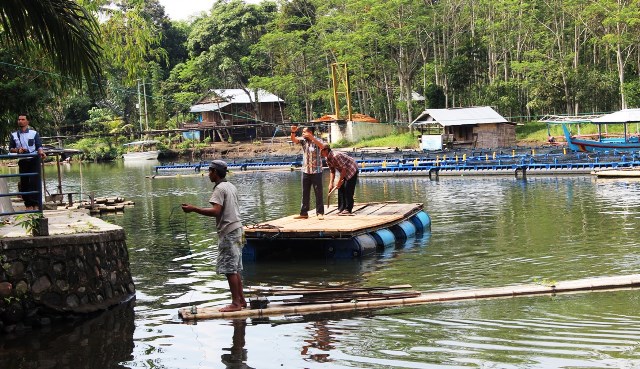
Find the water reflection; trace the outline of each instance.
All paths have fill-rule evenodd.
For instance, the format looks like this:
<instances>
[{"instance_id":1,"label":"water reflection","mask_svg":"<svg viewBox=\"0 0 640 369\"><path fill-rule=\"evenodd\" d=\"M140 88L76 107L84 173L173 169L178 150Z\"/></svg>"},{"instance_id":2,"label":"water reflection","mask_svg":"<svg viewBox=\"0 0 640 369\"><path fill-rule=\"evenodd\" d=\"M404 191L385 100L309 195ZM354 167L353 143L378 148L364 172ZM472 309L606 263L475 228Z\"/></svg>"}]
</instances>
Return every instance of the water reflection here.
<instances>
[{"instance_id":1,"label":"water reflection","mask_svg":"<svg viewBox=\"0 0 640 369\"><path fill-rule=\"evenodd\" d=\"M245 348L245 335L247 323L246 319L236 319L232 321L233 328L232 345L228 348L223 348L223 351L229 351L221 355L221 361L225 366L225 368L232 369L247 369L251 367L246 364L248 358L247 351Z\"/></svg>"},{"instance_id":2,"label":"water reflection","mask_svg":"<svg viewBox=\"0 0 640 369\"><path fill-rule=\"evenodd\" d=\"M67 322L55 322L52 326L32 331L27 331L4 336L0 334L0 368L42 369L49 368L125 368L119 364L133 358L134 341L133 337L135 328L134 319L134 302L128 302L101 313L94 317L87 320L82 320Z\"/></svg>"},{"instance_id":3,"label":"water reflection","mask_svg":"<svg viewBox=\"0 0 640 369\"><path fill-rule=\"evenodd\" d=\"M305 328L311 331L311 338L304 340L305 344L302 348L301 355L306 356L310 360L323 363L333 361L330 357L330 351L335 348L332 344L334 339L333 336L336 333L332 333L328 325L328 322L324 320L320 320L313 322Z\"/></svg>"}]
</instances>

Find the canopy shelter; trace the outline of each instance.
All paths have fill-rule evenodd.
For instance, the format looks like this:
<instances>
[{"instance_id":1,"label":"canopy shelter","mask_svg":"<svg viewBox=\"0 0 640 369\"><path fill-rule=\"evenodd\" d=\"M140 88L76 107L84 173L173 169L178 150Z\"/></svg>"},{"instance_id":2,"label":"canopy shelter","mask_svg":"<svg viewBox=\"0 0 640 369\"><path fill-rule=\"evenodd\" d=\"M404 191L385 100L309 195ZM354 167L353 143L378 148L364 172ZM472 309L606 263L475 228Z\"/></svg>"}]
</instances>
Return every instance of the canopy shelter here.
<instances>
[{"instance_id":1,"label":"canopy shelter","mask_svg":"<svg viewBox=\"0 0 640 369\"><path fill-rule=\"evenodd\" d=\"M623 135L626 139L629 133L628 128L628 123L640 123L640 109L623 109L622 110L607 114L571 116L560 116L552 115L543 117L540 121L547 124L548 135L551 136L550 129L550 124L577 124L577 135L581 137L580 124L595 124L598 128L598 135L600 138L603 134L607 134L607 125L618 124L623 125ZM605 133L602 132L603 125L605 128ZM640 128L636 127L636 131L638 132Z\"/></svg>"},{"instance_id":2,"label":"canopy shelter","mask_svg":"<svg viewBox=\"0 0 640 369\"><path fill-rule=\"evenodd\" d=\"M508 147L515 145L515 125L503 117L492 108L486 107L455 108L447 109L426 109L408 126L417 128L424 134L432 137L441 136L443 145L459 145L482 148Z\"/></svg>"},{"instance_id":3,"label":"canopy shelter","mask_svg":"<svg viewBox=\"0 0 640 369\"><path fill-rule=\"evenodd\" d=\"M409 126L414 126L418 127L431 124L438 124L444 127L468 125L499 123L507 123L509 122L491 107L473 107L469 108L434 109L425 109Z\"/></svg>"},{"instance_id":4,"label":"canopy shelter","mask_svg":"<svg viewBox=\"0 0 640 369\"><path fill-rule=\"evenodd\" d=\"M603 115L597 118L591 119L591 122L598 124L612 124L631 123L640 122L640 109L625 109L612 113Z\"/></svg>"}]
</instances>

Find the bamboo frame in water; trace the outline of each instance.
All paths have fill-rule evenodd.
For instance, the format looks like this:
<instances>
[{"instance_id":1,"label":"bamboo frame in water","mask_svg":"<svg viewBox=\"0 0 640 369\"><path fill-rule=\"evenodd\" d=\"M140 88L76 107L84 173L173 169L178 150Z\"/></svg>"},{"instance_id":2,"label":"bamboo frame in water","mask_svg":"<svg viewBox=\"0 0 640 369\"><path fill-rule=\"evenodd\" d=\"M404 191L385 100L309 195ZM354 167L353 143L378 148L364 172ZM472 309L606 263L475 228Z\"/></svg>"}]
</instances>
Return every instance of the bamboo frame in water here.
<instances>
[{"instance_id":1,"label":"bamboo frame in water","mask_svg":"<svg viewBox=\"0 0 640 369\"><path fill-rule=\"evenodd\" d=\"M456 301L513 297L587 292L594 291L605 291L640 287L640 273L631 275L589 278L553 283L541 283L462 290L424 293L419 297L370 301L358 301L330 304L315 304L295 306L273 305L264 309L248 309L232 312L218 312L219 307L194 307L179 309L179 316L184 320L211 319L230 319L267 316L288 315L368 310L384 308Z\"/></svg>"}]
</instances>

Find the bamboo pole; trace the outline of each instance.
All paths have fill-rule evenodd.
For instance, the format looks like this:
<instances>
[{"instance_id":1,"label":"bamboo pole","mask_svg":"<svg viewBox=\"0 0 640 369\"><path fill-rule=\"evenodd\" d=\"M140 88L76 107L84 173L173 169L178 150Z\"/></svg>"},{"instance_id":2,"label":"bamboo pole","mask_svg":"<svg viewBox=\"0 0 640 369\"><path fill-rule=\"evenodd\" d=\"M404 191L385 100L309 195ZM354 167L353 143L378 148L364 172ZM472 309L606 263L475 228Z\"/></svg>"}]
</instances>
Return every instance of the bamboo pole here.
<instances>
[{"instance_id":1,"label":"bamboo pole","mask_svg":"<svg viewBox=\"0 0 640 369\"><path fill-rule=\"evenodd\" d=\"M554 285L532 284L526 284L509 286L425 293L418 297L399 299L368 301L327 304L315 304L296 306L273 305L264 309L246 309L234 312L219 312L217 307L192 307L180 309L179 316L184 320L209 319L230 319L279 315L303 314L327 312L354 311L393 307L457 301L500 298L541 295L549 295L595 291L604 291L640 287L640 274L590 278L560 282Z\"/></svg>"}]
</instances>

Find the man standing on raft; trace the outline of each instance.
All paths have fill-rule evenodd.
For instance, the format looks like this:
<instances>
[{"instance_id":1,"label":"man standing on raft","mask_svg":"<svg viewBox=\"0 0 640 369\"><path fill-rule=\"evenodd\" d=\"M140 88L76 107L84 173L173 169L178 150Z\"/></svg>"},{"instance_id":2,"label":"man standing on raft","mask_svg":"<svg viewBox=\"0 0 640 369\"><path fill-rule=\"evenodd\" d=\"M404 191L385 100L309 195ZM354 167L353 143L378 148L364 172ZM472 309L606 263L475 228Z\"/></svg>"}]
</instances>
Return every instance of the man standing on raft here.
<instances>
[{"instance_id":1,"label":"man standing on raft","mask_svg":"<svg viewBox=\"0 0 640 369\"><path fill-rule=\"evenodd\" d=\"M243 294L242 273L243 267L242 263L243 233L243 228L240 218L236 186L226 181L227 165L224 161L214 159L209 168L209 180L215 184L212 195L209 201L212 206L208 208L202 208L187 204L182 204L182 210L186 213L195 212L201 215L215 217L219 240L216 273L225 275L229 284L232 297L232 304L219 309L220 312L227 312L240 311L248 305Z\"/></svg>"},{"instance_id":2,"label":"man standing on raft","mask_svg":"<svg viewBox=\"0 0 640 369\"><path fill-rule=\"evenodd\" d=\"M336 188L338 189L338 215L351 215L354 204L354 195L358 177L358 169L357 162L353 158L346 154L341 152L333 152L328 144L321 149L321 154L325 159L330 171L329 193ZM335 174L337 170L340 174L340 178L334 187Z\"/></svg>"},{"instance_id":3,"label":"man standing on raft","mask_svg":"<svg viewBox=\"0 0 640 369\"><path fill-rule=\"evenodd\" d=\"M291 126L291 141L295 144L301 144L303 151L302 176L302 185L303 193L300 214L293 219L307 219L310 206L310 191L313 186L315 196L316 214L319 219L324 219L323 187L322 178L322 159L319 151L323 147L324 143L314 136L315 129L311 126L303 128L302 133L302 139L295 136L298 129L297 125Z\"/></svg>"}]
</instances>

